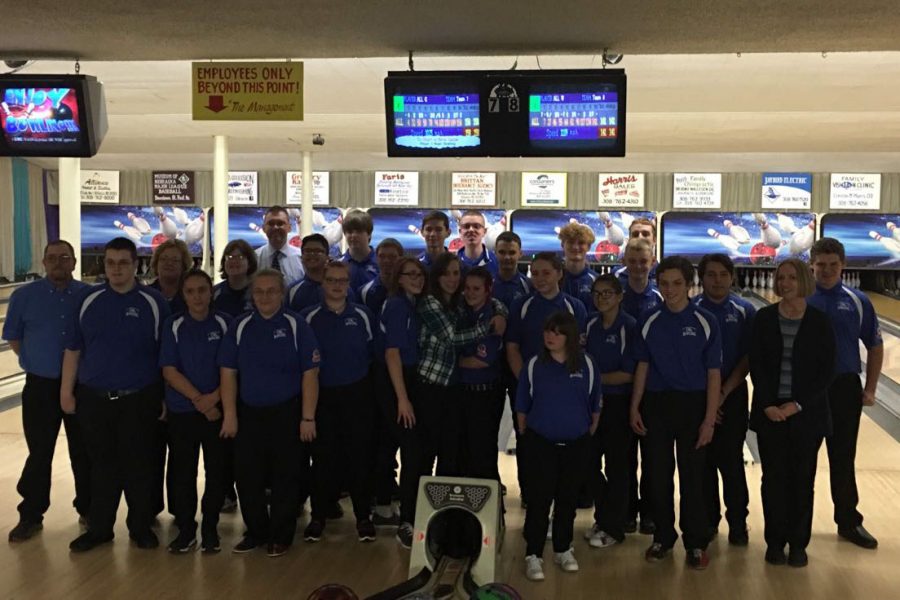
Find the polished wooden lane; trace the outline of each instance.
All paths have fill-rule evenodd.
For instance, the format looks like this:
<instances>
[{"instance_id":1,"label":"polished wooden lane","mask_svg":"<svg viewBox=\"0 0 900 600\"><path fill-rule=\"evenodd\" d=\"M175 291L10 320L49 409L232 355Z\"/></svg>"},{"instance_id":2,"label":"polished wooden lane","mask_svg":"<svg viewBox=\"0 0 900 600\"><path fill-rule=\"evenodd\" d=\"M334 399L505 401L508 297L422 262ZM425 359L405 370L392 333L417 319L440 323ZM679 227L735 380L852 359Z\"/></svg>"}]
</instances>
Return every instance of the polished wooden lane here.
<instances>
[{"instance_id":1,"label":"polished wooden lane","mask_svg":"<svg viewBox=\"0 0 900 600\"><path fill-rule=\"evenodd\" d=\"M758 465L747 468L751 494L751 545L747 548L728 547L724 531L710 547L712 562L706 573L686 570L680 545L671 560L652 566L641 558L650 538L630 535L624 544L601 550L590 549L580 536L590 524L590 511L578 511L575 546L582 572L563 574L553 564L549 545L545 552L547 581L539 584L526 581L523 572L524 543L521 536L524 514L519 505L512 457L501 456L501 470L510 490L507 534L497 571L529 600L594 600L598 598L650 597L703 599L818 598L886 600L900 598L900 446L867 418L863 419L857 467L866 525L882 543L877 551L865 551L837 538L832 520L826 454L821 453L809 568L799 570L764 565ZM239 515L222 515L223 553L213 556L171 556L165 550L141 551L129 545L124 524L124 505L120 512L114 543L84 555L71 555L66 546L80 532L71 503L73 485L61 436L54 464L52 503L43 532L28 543L13 545L0 542L0 598L253 598L305 598L310 590L326 582L343 582L365 596L406 578L408 555L385 530L374 544L357 543L352 518L329 522L324 541L308 545L299 540L306 518L298 521L298 541L286 556L270 560L261 551L240 557L229 552L243 530ZM17 521L15 485L26 453L18 408L0 414L0 518L5 534ZM157 531L164 545L175 533L167 514Z\"/></svg>"}]
</instances>

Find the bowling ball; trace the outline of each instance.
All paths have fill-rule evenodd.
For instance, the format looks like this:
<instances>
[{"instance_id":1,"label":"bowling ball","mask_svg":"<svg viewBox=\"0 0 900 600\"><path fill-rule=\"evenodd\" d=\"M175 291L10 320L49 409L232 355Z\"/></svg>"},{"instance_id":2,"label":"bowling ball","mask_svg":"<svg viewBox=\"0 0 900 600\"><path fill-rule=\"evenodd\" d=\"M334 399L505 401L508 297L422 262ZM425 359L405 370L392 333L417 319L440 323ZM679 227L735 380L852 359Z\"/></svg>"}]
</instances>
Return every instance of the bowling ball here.
<instances>
[{"instance_id":1,"label":"bowling ball","mask_svg":"<svg viewBox=\"0 0 900 600\"><path fill-rule=\"evenodd\" d=\"M314 590L308 597L307 600L358 600L358 596L349 588L340 584L326 584Z\"/></svg>"},{"instance_id":2,"label":"bowling ball","mask_svg":"<svg viewBox=\"0 0 900 600\"><path fill-rule=\"evenodd\" d=\"M487 584L479 588L470 596L470 600L521 600L522 596L513 588L506 584L496 582Z\"/></svg>"},{"instance_id":3,"label":"bowling ball","mask_svg":"<svg viewBox=\"0 0 900 600\"><path fill-rule=\"evenodd\" d=\"M620 252L620 246L614 244L607 240L602 240L595 247L595 253L597 260L604 261L616 261Z\"/></svg>"},{"instance_id":4,"label":"bowling ball","mask_svg":"<svg viewBox=\"0 0 900 600\"><path fill-rule=\"evenodd\" d=\"M451 252L457 252L464 247L465 243L459 236L450 241L447 249Z\"/></svg>"},{"instance_id":5,"label":"bowling ball","mask_svg":"<svg viewBox=\"0 0 900 600\"><path fill-rule=\"evenodd\" d=\"M73 113L70 107L66 103L61 103L53 112L53 117L57 120L71 120L73 117Z\"/></svg>"},{"instance_id":6,"label":"bowling ball","mask_svg":"<svg viewBox=\"0 0 900 600\"><path fill-rule=\"evenodd\" d=\"M302 243L302 240L300 236L294 236L289 239L289 244L295 247L300 248Z\"/></svg>"},{"instance_id":7,"label":"bowling ball","mask_svg":"<svg viewBox=\"0 0 900 600\"><path fill-rule=\"evenodd\" d=\"M750 253L750 259L752 264L775 264L776 249L770 247L761 242L759 242L752 247Z\"/></svg>"},{"instance_id":8,"label":"bowling ball","mask_svg":"<svg viewBox=\"0 0 900 600\"><path fill-rule=\"evenodd\" d=\"M162 233L158 233L153 236L151 242L151 246L155 249L159 245L165 242L168 238Z\"/></svg>"}]
</instances>

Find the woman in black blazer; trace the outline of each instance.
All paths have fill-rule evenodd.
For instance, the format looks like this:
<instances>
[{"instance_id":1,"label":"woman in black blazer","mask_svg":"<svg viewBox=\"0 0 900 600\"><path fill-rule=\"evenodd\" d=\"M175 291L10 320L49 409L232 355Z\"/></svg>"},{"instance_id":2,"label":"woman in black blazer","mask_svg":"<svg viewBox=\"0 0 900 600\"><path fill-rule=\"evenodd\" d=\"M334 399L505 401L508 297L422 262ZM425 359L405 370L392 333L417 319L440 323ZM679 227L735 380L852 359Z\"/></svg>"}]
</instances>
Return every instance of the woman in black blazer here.
<instances>
[{"instance_id":1,"label":"woman in black blazer","mask_svg":"<svg viewBox=\"0 0 900 600\"><path fill-rule=\"evenodd\" d=\"M762 464L762 494L767 548L765 559L771 564L789 564L796 567L806 566L808 559L805 549L810 541L817 456L823 437L830 434L831 424L827 390L834 376L835 344L830 321L826 314L806 304L806 297L814 291L814 283L807 263L792 258L779 263L775 273L775 290L782 301L759 310L754 322L749 356L751 376L754 388L749 427L757 433ZM790 544L789 556L785 557L784 546Z\"/></svg>"}]
</instances>

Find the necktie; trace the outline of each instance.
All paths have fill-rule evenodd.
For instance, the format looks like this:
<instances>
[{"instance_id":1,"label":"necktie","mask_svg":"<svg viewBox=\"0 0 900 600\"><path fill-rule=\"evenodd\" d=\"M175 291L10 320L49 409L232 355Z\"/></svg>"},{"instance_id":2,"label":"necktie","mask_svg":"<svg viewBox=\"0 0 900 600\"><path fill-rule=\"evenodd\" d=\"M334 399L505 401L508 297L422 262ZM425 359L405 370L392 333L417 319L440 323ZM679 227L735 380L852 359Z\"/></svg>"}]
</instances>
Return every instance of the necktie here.
<instances>
[{"instance_id":1,"label":"necktie","mask_svg":"<svg viewBox=\"0 0 900 600\"><path fill-rule=\"evenodd\" d=\"M280 271L280 260L283 253L279 250L274 252L272 256L271 267L273 269Z\"/></svg>"}]
</instances>

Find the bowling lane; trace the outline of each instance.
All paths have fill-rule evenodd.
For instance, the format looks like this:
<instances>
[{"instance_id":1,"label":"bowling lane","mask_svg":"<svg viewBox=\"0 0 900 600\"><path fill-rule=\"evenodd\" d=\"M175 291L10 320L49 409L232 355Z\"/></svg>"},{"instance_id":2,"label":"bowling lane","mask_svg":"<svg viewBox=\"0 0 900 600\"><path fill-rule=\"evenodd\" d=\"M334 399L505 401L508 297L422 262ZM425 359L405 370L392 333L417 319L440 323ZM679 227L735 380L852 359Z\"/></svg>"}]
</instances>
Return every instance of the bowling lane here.
<instances>
[{"instance_id":1,"label":"bowling lane","mask_svg":"<svg viewBox=\"0 0 900 600\"><path fill-rule=\"evenodd\" d=\"M18 358L12 350L6 349L0 352L0 380L21 373L21 369L18 363Z\"/></svg>"}]
</instances>

